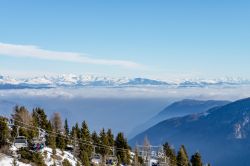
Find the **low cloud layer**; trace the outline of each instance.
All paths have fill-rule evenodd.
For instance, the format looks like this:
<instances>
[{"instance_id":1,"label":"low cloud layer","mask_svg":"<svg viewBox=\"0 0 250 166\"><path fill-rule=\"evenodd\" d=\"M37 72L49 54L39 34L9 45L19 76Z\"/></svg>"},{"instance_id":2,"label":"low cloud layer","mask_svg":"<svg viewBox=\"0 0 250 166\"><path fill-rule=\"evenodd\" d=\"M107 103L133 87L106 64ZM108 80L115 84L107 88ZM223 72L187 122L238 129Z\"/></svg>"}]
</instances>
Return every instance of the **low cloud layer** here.
<instances>
[{"instance_id":1,"label":"low cloud layer","mask_svg":"<svg viewBox=\"0 0 250 166\"><path fill-rule=\"evenodd\" d=\"M206 99L223 100L235 100L250 97L250 86L241 86L243 87L231 88L178 88L156 87L144 87L110 88L101 87L97 88L93 87L77 88L63 88L41 89L33 89L11 90L0 90L0 97L8 97L12 96L25 97L30 97L32 96L37 97L60 98L66 99L83 98L157 98L180 99L188 98L197 99L201 99L208 100Z\"/></svg>"}]
</instances>

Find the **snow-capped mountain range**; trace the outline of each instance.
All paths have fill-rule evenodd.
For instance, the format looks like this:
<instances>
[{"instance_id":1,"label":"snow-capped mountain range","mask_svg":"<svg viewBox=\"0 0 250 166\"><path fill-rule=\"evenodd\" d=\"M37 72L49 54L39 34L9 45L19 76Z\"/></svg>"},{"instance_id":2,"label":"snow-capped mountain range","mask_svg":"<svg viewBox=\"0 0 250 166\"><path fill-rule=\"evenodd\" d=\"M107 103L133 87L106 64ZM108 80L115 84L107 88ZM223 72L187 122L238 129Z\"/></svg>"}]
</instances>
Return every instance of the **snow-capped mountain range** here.
<instances>
[{"instance_id":1,"label":"snow-capped mountain range","mask_svg":"<svg viewBox=\"0 0 250 166\"><path fill-rule=\"evenodd\" d=\"M250 85L250 80L246 79L238 78L227 78L206 80L204 79L188 79L177 81L164 81L152 79L144 78L130 78L122 77L120 78L102 77L90 75L76 75L70 74L68 75L50 76L46 76L27 78L19 78L19 79L8 76L4 76L0 75L0 89L20 89L31 88L29 89L38 88L36 89L45 88L68 87L127 87L150 86L155 86L174 87L178 88L197 87L203 88L204 87L226 87L244 85Z\"/></svg>"}]
</instances>

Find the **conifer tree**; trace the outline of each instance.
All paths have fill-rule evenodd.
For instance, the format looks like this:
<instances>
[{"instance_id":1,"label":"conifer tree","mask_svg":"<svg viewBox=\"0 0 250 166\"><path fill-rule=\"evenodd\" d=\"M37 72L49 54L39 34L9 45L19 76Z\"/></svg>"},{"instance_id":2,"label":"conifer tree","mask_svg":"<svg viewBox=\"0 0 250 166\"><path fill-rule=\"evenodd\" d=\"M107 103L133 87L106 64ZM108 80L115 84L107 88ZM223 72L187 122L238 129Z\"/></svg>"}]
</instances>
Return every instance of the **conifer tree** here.
<instances>
[{"instance_id":1,"label":"conifer tree","mask_svg":"<svg viewBox=\"0 0 250 166\"><path fill-rule=\"evenodd\" d=\"M108 142L108 146L113 147L114 147L114 136L111 129L108 129L107 133L106 134ZM113 154L112 148L109 152L111 154Z\"/></svg>"},{"instance_id":2,"label":"conifer tree","mask_svg":"<svg viewBox=\"0 0 250 166\"><path fill-rule=\"evenodd\" d=\"M90 131L89 131L87 123L84 121L83 121L81 129L81 140L82 142L80 144L80 153L86 152L88 155L88 157L90 157L92 153L92 146L88 144L92 143L91 142L91 138ZM82 153L81 156L83 155Z\"/></svg>"},{"instance_id":3,"label":"conifer tree","mask_svg":"<svg viewBox=\"0 0 250 166\"><path fill-rule=\"evenodd\" d=\"M189 162L188 156L185 148L182 144L181 146L178 153L177 158L177 166L189 166L190 165Z\"/></svg>"},{"instance_id":4,"label":"conifer tree","mask_svg":"<svg viewBox=\"0 0 250 166\"><path fill-rule=\"evenodd\" d=\"M69 128L67 119L65 119L64 128L65 135L68 136L69 134Z\"/></svg>"},{"instance_id":5,"label":"conifer tree","mask_svg":"<svg viewBox=\"0 0 250 166\"><path fill-rule=\"evenodd\" d=\"M70 134L73 139L73 135L74 136L78 139L82 138L81 137L81 131L80 131L78 123L76 123L74 127L73 125L70 133Z\"/></svg>"},{"instance_id":6,"label":"conifer tree","mask_svg":"<svg viewBox=\"0 0 250 166\"><path fill-rule=\"evenodd\" d=\"M65 119L64 126L64 134L66 138L64 141L65 142L65 146L67 146L69 143L69 133L70 133L67 119Z\"/></svg>"},{"instance_id":7,"label":"conifer tree","mask_svg":"<svg viewBox=\"0 0 250 166\"><path fill-rule=\"evenodd\" d=\"M47 127L48 134L46 136L46 142L49 147L53 147L51 146L55 145L55 138L54 134L52 134L53 131L52 126L50 121L49 120Z\"/></svg>"},{"instance_id":8,"label":"conifer tree","mask_svg":"<svg viewBox=\"0 0 250 166\"><path fill-rule=\"evenodd\" d=\"M123 133L119 132L121 133L118 133L115 141L116 150L116 154L118 158L119 156L121 163L128 164L129 164L130 160L129 147L127 141L124 136Z\"/></svg>"},{"instance_id":9,"label":"conifer tree","mask_svg":"<svg viewBox=\"0 0 250 166\"><path fill-rule=\"evenodd\" d=\"M58 133L56 137L56 147L62 150L64 150L66 145L65 142L65 137L60 133Z\"/></svg>"},{"instance_id":10,"label":"conifer tree","mask_svg":"<svg viewBox=\"0 0 250 166\"><path fill-rule=\"evenodd\" d=\"M106 157L110 150L108 143L108 139L104 129L102 129L99 135L100 135L100 142L102 146L100 148L100 154L101 154L103 158L103 162L106 161Z\"/></svg>"},{"instance_id":11,"label":"conifer tree","mask_svg":"<svg viewBox=\"0 0 250 166\"><path fill-rule=\"evenodd\" d=\"M192 154L191 161L192 166L202 166L202 161L201 156L197 151L193 156Z\"/></svg>"},{"instance_id":12,"label":"conifer tree","mask_svg":"<svg viewBox=\"0 0 250 166\"><path fill-rule=\"evenodd\" d=\"M9 137L9 129L7 123L7 119L2 117L0 117L0 148L5 145L7 144Z\"/></svg>"},{"instance_id":13,"label":"conifer tree","mask_svg":"<svg viewBox=\"0 0 250 166\"><path fill-rule=\"evenodd\" d=\"M38 125L40 128L47 130L48 128L47 129L48 125L48 122L47 115L46 115L44 110L42 108L36 107L38 108L33 109L32 115L33 119Z\"/></svg>"},{"instance_id":14,"label":"conifer tree","mask_svg":"<svg viewBox=\"0 0 250 166\"><path fill-rule=\"evenodd\" d=\"M92 140L94 145L100 145L101 143L100 144L100 139L97 133L95 132L97 131L94 131L91 136ZM95 153L100 153L100 149L99 146L94 146L95 149L92 150L95 150Z\"/></svg>"},{"instance_id":15,"label":"conifer tree","mask_svg":"<svg viewBox=\"0 0 250 166\"><path fill-rule=\"evenodd\" d=\"M170 166L176 166L177 165L177 161L174 149L173 150L167 142L163 145L163 146L165 154L169 159Z\"/></svg>"},{"instance_id":16,"label":"conifer tree","mask_svg":"<svg viewBox=\"0 0 250 166\"><path fill-rule=\"evenodd\" d=\"M89 157L87 153L87 152L84 151L81 155L80 157L83 165L86 166L90 166Z\"/></svg>"}]
</instances>

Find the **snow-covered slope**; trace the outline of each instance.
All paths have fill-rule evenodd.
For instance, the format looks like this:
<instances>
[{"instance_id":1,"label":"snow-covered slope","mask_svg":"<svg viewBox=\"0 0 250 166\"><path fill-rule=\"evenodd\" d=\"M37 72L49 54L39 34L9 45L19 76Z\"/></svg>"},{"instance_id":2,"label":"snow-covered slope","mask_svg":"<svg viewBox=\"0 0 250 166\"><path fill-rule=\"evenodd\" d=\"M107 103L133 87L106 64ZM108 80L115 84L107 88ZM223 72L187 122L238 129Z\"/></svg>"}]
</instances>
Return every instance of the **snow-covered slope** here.
<instances>
[{"instance_id":1,"label":"snow-covered slope","mask_svg":"<svg viewBox=\"0 0 250 166\"><path fill-rule=\"evenodd\" d=\"M0 76L0 89L13 89L36 88L38 89L43 88L66 87L84 87L88 86L99 87L118 87L151 86L166 86L178 88L197 87L201 88L206 87L222 87L235 86L250 85L250 80L239 78L225 78L208 80L202 79L188 79L177 81L164 81L145 78L128 78L124 77L118 78L105 77L101 77L90 75L77 75L69 74L67 75L62 75L50 77L45 76L21 79L18 79L7 76Z\"/></svg>"},{"instance_id":2,"label":"snow-covered slope","mask_svg":"<svg viewBox=\"0 0 250 166\"><path fill-rule=\"evenodd\" d=\"M77 159L70 153L66 151L62 151L58 149L55 151L57 152L56 155L57 156L56 159L54 159L50 156L52 156L52 149L47 147L40 152L42 153L44 158L45 164L49 166L54 164L54 162L55 162L57 166L61 166L64 159L66 159L70 162L72 166L76 166L77 164ZM0 166L12 166L14 158L12 156L8 156L4 154L0 154ZM19 161L17 161L17 164L20 166L31 166L31 164L26 164ZM12 147L11 149L15 151L15 148ZM46 151L46 156L45 154Z\"/></svg>"},{"instance_id":3,"label":"snow-covered slope","mask_svg":"<svg viewBox=\"0 0 250 166\"><path fill-rule=\"evenodd\" d=\"M13 164L14 157L13 159L13 157L2 154L0 154L0 165L3 166L12 166ZM20 166L32 166L29 164L27 164L17 161L17 165Z\"/></svg>"}]
</instances>

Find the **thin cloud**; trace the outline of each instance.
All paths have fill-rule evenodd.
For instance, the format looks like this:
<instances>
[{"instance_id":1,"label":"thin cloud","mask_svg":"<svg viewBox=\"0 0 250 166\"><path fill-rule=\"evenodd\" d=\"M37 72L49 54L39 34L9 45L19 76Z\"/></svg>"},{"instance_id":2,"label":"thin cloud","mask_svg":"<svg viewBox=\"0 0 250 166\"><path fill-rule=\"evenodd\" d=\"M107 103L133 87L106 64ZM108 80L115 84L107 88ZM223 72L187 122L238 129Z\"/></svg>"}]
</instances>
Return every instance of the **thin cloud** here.
<instances>
[{"instance_id":1,"label":"thin cloud","mask_svg":"<svg viewBox=\"0 0 250 166\"><path fill-rule=\"evenodd\" d=\"M87 56L80 53L70 52L64 52L47 50L37 47L39 46L29 45L20 45L4 43L0 43L0 55L10 56L17 57L27 57L41 59L62 61L80 63L87 64L102 65L106 65L123 67L128 68L143 68L143 65L139 64L135 62L123 60L114 60L100 59L87 57Z\"/></svg>"}]
</instances>

